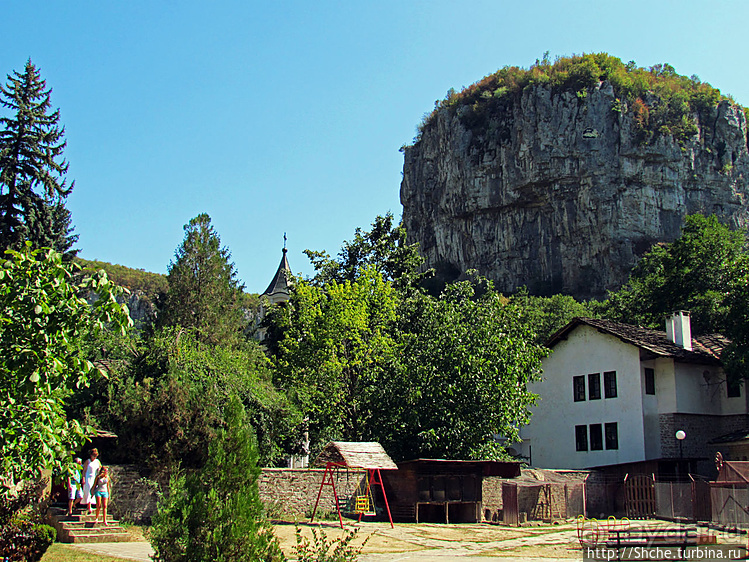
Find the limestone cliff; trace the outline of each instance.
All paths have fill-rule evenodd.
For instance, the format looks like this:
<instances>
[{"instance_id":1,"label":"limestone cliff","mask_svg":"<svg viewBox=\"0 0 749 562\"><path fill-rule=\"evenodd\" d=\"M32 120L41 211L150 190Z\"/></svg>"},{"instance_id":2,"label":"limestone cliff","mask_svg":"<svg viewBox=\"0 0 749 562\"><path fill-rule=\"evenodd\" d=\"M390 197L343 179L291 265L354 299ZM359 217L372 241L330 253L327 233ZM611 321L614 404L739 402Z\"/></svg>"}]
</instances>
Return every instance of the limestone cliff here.
<instances>
[{"instance_id":1,"label":"limestone cliff","mask_svg":"<svg viewBox=\"0 0 749 562\"><path fill-rule=\"evenodd\" d=\"M425 124L419 140L406 149L401 193L404 221L411 241L417 241L429 265L448 277L457 276L472 268L494 280L500 290L510 292L525 284L534 294L568 293L580 298L599 298L623 284L636 260L656 242L676 239L686 213L715 214L735 227L748 225L749 161L746 118L742 107L724 99L688 116L695 126L679 138L662 128L643 138L642 117L632 102L619 98L608 79L578 91L559 91L547 85L533 84L488 106L477 120L475 103L439 108ZM659 100L653 93L639 104L657 107Z\"/></svg>"}]
</instances>

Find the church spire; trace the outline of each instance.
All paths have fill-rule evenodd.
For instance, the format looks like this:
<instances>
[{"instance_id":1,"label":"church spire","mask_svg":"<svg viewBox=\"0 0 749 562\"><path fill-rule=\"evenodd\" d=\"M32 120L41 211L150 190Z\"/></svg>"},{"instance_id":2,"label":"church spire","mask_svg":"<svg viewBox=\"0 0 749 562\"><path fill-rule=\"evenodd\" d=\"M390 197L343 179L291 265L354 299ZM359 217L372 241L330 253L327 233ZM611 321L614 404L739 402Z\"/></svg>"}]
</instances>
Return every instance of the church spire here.
<instances>
[{"instance_id":1,"label":"church spire","mask_svg":"<svg viewBox=\"0 0 749 562\"><path fill-rule=\"evenodd\" d=\"M286 233L284 233L284 243L282 251L282 258L277 270L270 284L263 295L268 297L269 301L274 304L288 301L290 297L290 290L291 269L288 262L286 244L287 240Z\"/></svg>"}]
</instances>

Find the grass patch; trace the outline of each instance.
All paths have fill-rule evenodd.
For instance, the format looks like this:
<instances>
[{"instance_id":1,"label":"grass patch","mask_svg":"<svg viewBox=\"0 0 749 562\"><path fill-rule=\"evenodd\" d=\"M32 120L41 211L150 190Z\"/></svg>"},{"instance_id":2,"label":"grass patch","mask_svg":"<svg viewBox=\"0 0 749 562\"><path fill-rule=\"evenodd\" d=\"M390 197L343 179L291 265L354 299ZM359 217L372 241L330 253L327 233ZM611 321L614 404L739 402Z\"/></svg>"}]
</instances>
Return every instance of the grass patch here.
<instances>
[{"instance_id":1,"label":"grass patch","mask_svg":"<svg viewBox=\"0 0 749 562\"><path fill-rule=\"evenodd\" d=\"M50 547L42 558L40 562L121 562L126 559L106 556L81 550L69 544L56 543L50 546Z\"/></svg>"}]
</instances>

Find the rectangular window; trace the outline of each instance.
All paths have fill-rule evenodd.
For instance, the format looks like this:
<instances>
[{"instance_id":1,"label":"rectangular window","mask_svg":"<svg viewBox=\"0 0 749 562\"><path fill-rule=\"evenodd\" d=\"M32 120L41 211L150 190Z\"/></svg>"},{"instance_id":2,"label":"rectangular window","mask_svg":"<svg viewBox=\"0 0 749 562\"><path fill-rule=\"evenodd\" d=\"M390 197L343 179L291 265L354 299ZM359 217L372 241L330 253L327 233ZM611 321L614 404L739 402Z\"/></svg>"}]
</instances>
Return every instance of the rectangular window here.
<instances>
[{"instance_id":1,"label":"rectangular window","mask_svg":"<svg viewBox=\"0 0 749 562\"><path fill-rule=\"evenodd\" d=\"M734 397L741 397L741 385L740 381L733 379L727 379L727 395L729 398Z\"/></svg>"},{"instance_id":2,"label":"rectangular window","mask_svg":"<svg viewBox=\"0 0 749 562\"><path fill-rule=\"evenodd\" d=\"M574 401L585 401L585 377L582 375L573 377L573 385Z\"/></svg>"},{"instance_id":3,"label":"rectangular window","mask_svg":"<svg viewBox=\"0 0 749 562\"><path fill-rule=\"evenodd\" d=\"M601 398L600 377L600 373L595 373L591 374L588 374L588 384L589 400L596 400Z\"/></svg>"},{"instance_id":4,"label":"rectangular window","mask_svg":"<svg viewBox=\"0 0 749 562\"><path fill-rule=\"evenodd\" d=\"M655 388L654 369L650 368L644 368L645 384L645 394L650 395L655 395Z\"/></svg>"},{"instance_id":5,"label":"rectangular window","mask_svg":"<svg viewBox=\"0 0 749 562\"><path fill-rule=\"evenodd\" d=\"M611 371L607 372L604 372L604 382L605 398L613 398L617 397L617 392L616 371Z\"/></svg>"},{"instance_id":6,"label":"rectangular window","mask_svg":"<svg viewBox=\"0 0 749 562\"><path fill-rule=\"evenodd\" d=\"M588 451L587 429L587 425L579 425L575 427L576 443L576 451Z\"/></svg>"},{"instance_id":7,"label":"rectangular window","mask_svg":"<svg viewBox=\"0 0 749 562\"><path fill-rule=\"evenodd\" d=\"M591 451L603 449L603 441L602 424L591 424L590 427L590 449Z\"/></svg>"},{"instance_id":8,"label":"rectangular window","mask_svg":"<svg viewBox=\"0 0 749 562\"><path fill-rule=\"evenodd\" d=\"M611 423L605 423L605 430L606 450L613 450L618 449L618 424L615 422Z\"/></svg>"}]
</instances>

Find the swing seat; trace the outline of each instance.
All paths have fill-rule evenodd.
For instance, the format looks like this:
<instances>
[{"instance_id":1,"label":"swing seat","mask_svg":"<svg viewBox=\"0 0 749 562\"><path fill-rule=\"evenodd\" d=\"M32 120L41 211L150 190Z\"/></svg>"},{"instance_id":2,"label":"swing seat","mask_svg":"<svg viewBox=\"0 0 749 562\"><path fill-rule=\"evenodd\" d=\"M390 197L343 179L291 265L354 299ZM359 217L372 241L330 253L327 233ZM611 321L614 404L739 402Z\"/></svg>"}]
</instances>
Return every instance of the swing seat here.
<instances>
[{"instance_id":1,"label":"swing seat","mask_svg":"<svg viewBox=\"0 0 749 562\"><path fill-rule=\"evenodd\" d=\"M364 514L368 513L370 509L370 504L368 496L355 496L355 513L359 513Z\"/></svg>"}]
</instances>

